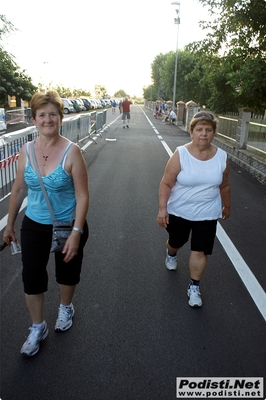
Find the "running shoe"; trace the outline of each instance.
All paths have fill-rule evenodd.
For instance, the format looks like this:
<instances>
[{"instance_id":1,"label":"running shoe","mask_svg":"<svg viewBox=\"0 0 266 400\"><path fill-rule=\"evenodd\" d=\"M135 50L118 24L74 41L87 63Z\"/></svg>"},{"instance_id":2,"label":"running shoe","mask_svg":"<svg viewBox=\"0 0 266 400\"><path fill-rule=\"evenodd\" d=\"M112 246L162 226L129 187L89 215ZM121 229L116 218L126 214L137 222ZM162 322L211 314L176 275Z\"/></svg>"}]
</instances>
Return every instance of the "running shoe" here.
<instances>
[{"instance_id":1,"label":"running shoe","mask_svg":"<svg viewBox=\"0 0 266 400\"><path fill-rule=\"evenodd\" d=\"M168 270L176 270L177 268L177 258L176 254L175 256L170 256L167 249L166 250L166 255L165 264Z\"/></svg>"},{"instance_id":2,"label":"running shoe","mask_svg":"<svg viewBox=\"0 0 266 400\"><path fill-rule=\"evenodd\" d=\"M40 346L40 342L44 340L47 336L49 331L47 325L46 321L44 321L42 326L41 328L33 326L29 328L30 332L27 339L23 345L20 351L20 353L24 355L31 356L35 355L39 350Z\"/></svg>"},{"instance_id":3,"label":"running shoe","mask_svg":"<svg viewBox=\"0 0 266 400\"><path fill-rule=\"evenodd\" d=\"M189 285L187 290L187 294L189 298L188 304L192 307L200 307L202 306L202 302L200 290L198 285Z\"/></svg>"},{"instance_id":4,"label":"running shoe","mask_svg":"<svg viewBox=\"0 0 266 400\"><path fill-rule=\"evenodd\" d=\"M60 305L58 311L58 317L54 329L57 331L65 331L69 329L72 325L72 319L74 316L75 311L74 310L74 309L72 302L70 306L65 306L61 304Z\"/></svg>"}]
</instances>

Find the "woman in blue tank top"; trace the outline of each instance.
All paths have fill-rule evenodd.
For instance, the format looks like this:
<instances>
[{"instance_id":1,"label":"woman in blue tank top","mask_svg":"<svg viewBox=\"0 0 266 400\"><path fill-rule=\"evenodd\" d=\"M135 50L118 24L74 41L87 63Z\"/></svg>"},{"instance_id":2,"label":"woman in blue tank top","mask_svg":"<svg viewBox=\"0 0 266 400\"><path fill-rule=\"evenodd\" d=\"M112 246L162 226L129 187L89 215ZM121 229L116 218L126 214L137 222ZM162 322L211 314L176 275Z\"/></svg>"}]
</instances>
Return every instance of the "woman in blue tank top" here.
<instances>
[{"instance_id":1,"label":"woman in blue tank top","mask_svg":"<svg viewBox=\"0 0 266 400\"><path fill-rule=\"evenodd\" d=\"M60 286L61 303L58 310L58 316L55 326L55 331L65 331L71 327L74 314L74 309L72 301L76 286L79 282L83 255L83 249L88 238L88 226L86 220L89 202L88 176L85 161L78 146L59 134L64 114L64 104L56 91L50 91L46 93L36 93L31 99L32 120L40 134L34 142L34 150L41 177L53 209L57 221L68 221L73 218L73 228L62 252L55 253L55 260L56 280ZM44 294L48 288L47 264L49 259L52 235L52 220L38 180L27 144L21 147L17 173L10 198L8 222L3 235L4 240L9 246L12 241L17 241L14 225L21 205L25 197L28 196L28 202L21 228L21 240L23 269L22 273L26 303L32 320L29 336L21 348L21 354L32 356L39 351L41 341L47 337L48 333L47 323L44 319Z\"/></svg>"},{"instance_id":2,"label":"woman in blue tank top","mask_svg":"<svg viewBox=\"0 0 266 400\"><path fill-rule=\"evenodd\" d=\"M177 270L177 252L189 239L191 232L191 251L189 260L190 282L187 291L190 307L200 307L202 302L199 284L207 265L208 255L212 254L218 218L227 219L230 214L230 199L229 166L226 152L218 148L211 143L216 131L216 120L212 114L205 112L200 112L195 114L190 123L190 130L191 142L183 146L178 147L166 166L159 190L159 212L157 218L157 222L159 226L166 228L168 235L165 264L169 270Z\"/></svg>"}]
</instances>

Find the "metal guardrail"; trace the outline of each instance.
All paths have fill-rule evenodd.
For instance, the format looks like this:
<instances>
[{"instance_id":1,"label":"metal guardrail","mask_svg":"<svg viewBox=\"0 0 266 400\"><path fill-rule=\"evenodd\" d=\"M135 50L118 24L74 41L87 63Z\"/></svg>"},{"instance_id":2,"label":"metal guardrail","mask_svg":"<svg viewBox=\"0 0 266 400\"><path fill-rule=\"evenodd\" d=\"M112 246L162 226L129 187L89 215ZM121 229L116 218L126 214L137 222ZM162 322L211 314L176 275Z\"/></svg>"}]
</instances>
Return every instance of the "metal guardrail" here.
<instances>
[{"instance_id":1,"label":"metal guardrail","mask_svg":"<svg viewBox=\"0 0 266 400\"><path fill-rule=\"evenodd\" d=\"M0 136L0 199L3 199L11 190L12 184L16 176L17 167L17 163L19 156L20 149L26 142L31 141L38 136L38 132L35 126L31 126L11 133ZM92 136L98 133L101 135L101 131L104 127L106 123L106 118L107 110L99 112L94 112L85 114L81 114L63 120L61 131L61 135L78 144L85 139L93 140L97 144L96 140Z\"/></svg>"},{"instance_id":2,"label":"metal guardrail","mask_svg":"<svg viewBox=\"0 0 266 400\"><path fill-rule=\"evenodd\" d=\"M12 110L7 110L5 116L6 120L6 124L13 124L26 121L26 109L24 108L16 108Z\"/></svg>"}]
</instances>

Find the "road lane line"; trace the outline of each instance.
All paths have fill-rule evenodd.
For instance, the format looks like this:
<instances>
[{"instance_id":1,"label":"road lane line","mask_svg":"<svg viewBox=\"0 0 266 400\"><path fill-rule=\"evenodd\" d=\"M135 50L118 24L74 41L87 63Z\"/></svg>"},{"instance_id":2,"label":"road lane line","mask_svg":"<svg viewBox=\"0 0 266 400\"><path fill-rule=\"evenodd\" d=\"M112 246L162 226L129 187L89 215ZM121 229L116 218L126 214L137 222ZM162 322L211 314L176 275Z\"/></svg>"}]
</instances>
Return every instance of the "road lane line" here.
<instances>
[{"instance_id":1,"label":"road lane line","mask_svg":"<svg viewBox=\"0 0 266 400\"><path fill-rule=\"evenodd\" d=\"M4 216L0 221L0 231L1 231L5 228L7 224L8 214ZM23 201L19 211L20 212L25 208L28 202L27 198L26 196Z\"/></svg>"},{"instance_id":2,"label":"road lane line","mask_svg":"<svg viewBox=\"0 0 266 400\"><path fill-rule=\"evenodd\" d=\"M169 156L170 157L171 157L173 153L172 152L170 148L163 139L162 141L161 139L161 142Z\"/></svg>"},{"instance_id":3,"label":"road lane line","mask_svg":"<svg viewBox=\"0 0 266 400\"><path fill-rule=\"evenodd\" d=\"M217 225L217 231L216 235L231 261L251 296L257 307L261 313L266 322L266 294L265 292L254 275L251 271L246 263L224 230L219 222Z\"/></svg>"},{"instance_id":4,"label":"road lane line","mask_svg":"<svg viewBox=\"0 0 266 400\"><path fill-rule=\"evenodd\" d=\"M266 294L265 292L252 272L238 251L231 240L226 233L218 221L216 235L219 241L231 262L241 279L253 300L264 319L266 322ZM170 158L173 153L169 147L164 140L160 140ZM142 108L141 109L147 120L155 132L154 127L152 123ZM156 131L157 137L159 137Z\"/></svg>"}]
</instances>

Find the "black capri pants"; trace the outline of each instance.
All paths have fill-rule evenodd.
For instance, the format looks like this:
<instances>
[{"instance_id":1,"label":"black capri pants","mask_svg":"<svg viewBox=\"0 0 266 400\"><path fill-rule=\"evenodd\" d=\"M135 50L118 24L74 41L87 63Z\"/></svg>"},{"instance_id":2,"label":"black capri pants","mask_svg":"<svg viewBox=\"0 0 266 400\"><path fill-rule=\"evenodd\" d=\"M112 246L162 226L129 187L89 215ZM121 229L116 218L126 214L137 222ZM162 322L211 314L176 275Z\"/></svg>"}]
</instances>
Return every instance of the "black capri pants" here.
<instances>
[{"instance_id":1,"label":"black capri pants","mask_svg":"<svg viewBox=\"0 0 266 400\"><path fill-rule=\"evenodd\" d=\"M47 265L49 260L52 237L52 225L46 225L38 223L25 216L22 223L21 232L22 262L23 263L22 278L24 286L24 292L30 295L43 293L47 291L48 287L48 280ZM84 231L81 237L77 255L69 262L65 263L63 260L65 255L60 252L54 252L55 262L55 271L56 281L60 284L73 286L79 283L83 257L83 249L89 236L89 229L86 221L83 228Z\"/></svg>"},{"instance_id":2,"label":"black capri pants","mask_svg":"<svg viewBox=\"0 0 266 400\"><path fill-rule=\"evenodd\" d=\"M169 214L169 223L166 228L169 235L168 243L172 247L177 249L183 246L189 240L190 232L191 234L191 250L193 251L204 252L205 255L211 255L213 249L216 232L217 220L192 221L173 215Z\"/></svg>"}]
</instances>

